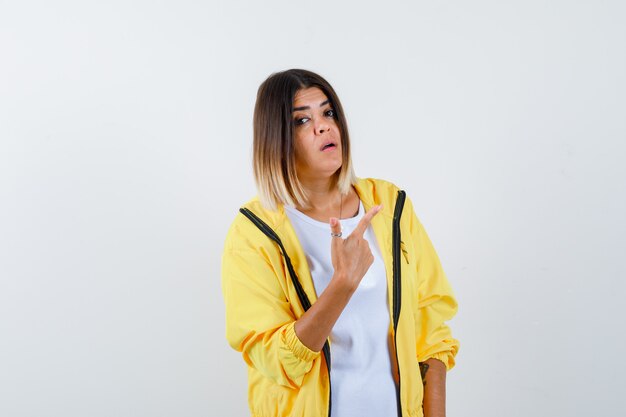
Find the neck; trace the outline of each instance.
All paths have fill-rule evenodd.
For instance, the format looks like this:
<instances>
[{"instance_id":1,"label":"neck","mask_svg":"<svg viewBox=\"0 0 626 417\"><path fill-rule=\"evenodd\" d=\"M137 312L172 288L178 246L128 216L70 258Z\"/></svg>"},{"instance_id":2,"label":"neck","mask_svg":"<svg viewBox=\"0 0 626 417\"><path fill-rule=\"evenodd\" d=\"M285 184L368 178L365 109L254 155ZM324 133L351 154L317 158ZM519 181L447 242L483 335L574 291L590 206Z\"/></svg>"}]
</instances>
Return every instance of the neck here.
<instances>
[{"instance_id":1,"label":"neck","mask_svg":"<svg viewBox=\"0 0 626 417\"><path fill-rule=\"evenodd\" d=\"M326 211L340 204L340 194L335 177L329 177L331 178L300 179L302 186L307 194L309 202L309 206L308 210L322 211Z\"/></svg>"}]
</instances>

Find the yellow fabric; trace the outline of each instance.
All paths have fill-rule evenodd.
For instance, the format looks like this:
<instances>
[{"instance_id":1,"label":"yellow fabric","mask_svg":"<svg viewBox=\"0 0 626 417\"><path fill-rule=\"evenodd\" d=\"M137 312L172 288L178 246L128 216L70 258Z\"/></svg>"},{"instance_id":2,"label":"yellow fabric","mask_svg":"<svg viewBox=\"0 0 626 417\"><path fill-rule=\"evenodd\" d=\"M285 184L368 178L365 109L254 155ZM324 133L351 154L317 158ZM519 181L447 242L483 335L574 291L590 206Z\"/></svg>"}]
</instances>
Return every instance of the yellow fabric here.
<instances>
[{"instance_id":1,"label":"yellow fabric","mask_svg":"<svg viewBox=\"0 0 626 417\"><path fill-rule=\"evenodd\" d=\"M304 313L288 272L286 264L279 247L242 214L238 214L228 231L222 261L222 286L226 309L226 337L230 345L241 353L248 366L249 381L248 400L252 415L256 417L327 417L329 397L328 374L323 354L309 350L294 333L294 322ZM401 381L401 403L404 417L422 417L423 388L418 363L433 357L441 361L451 370L459 345L445 322L456 314L457 304L432 243L414 212L411 201L407 196L401 220L402 277L401 309L396 340L396 350ZM367 212L373 205L383 204L383 210L374 217L371 223L383 257L387 274L389 307L392 308L392 219L398 188L387 181L368 178L358 180L355 188ZM244 205L269 225L280 238L304 289L312 304L317 298L305 255L282 206L274 211L265 210L256 197ZM389 340L394 341L394 330L390 325ZM395 368L395 356L392 350L392 362Z\"/></svg>"}]
</instances>

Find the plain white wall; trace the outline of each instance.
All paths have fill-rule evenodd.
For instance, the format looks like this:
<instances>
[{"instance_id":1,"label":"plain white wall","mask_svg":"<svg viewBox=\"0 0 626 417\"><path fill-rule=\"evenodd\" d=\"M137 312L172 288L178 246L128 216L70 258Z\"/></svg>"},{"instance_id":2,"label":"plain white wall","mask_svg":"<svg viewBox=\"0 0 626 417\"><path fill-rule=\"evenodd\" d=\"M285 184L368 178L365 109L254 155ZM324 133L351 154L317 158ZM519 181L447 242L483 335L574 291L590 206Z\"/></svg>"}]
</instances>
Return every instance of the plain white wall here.
<instances>
[{"instance_id":1,"label":"plain white wall","mask_svg":"<svg viewBox=\"0 0 626 417\"><path fill-rule=\"evenodd\" d=\"M364 2L230 1L0 2L0 415L10 417L247 416L245 364L226 344L220 281L220 259L224 235L239 206L255 193L250 166L252 109L258 84L274 71L300 66L321 73L334 85L344 103L351 130L357 175L389 179L406 189L437 249L461 306L451 325L461 344L456 367L448 376L448 407L450 416L623 416L625 315L622 309L625 273L626 85L626 6L620 1L529 1Z\"/></svg>"}]
</instances>

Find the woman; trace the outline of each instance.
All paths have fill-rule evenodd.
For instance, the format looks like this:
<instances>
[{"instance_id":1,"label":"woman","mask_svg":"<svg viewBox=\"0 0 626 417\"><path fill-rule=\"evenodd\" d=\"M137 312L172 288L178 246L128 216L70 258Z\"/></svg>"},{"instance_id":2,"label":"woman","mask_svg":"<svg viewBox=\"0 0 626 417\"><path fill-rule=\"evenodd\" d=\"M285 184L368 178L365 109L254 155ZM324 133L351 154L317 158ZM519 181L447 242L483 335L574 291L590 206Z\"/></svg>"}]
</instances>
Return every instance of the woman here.
<instances>
[{"instance_id":1,"label":"woman","mask_svg":"<svg viewBox=\"0 0 626 417\"><path fill-rule=\"evenodd\" d=\"M436 417L445 415L445 375L452 366L459 345L444 322L456 314L457 305L432 244L414 212L411 202L395 185L382 180L356 178L352 167L348 129L341 104L331 85L316 73L294 69L271 75L259 88L254 114L254 173L259 195L244 205L227 233L222 265L222 281L226 310L226 336L231 346L241 353L248 366L250 410L253 416L359 417L418 416Z\"/></svg>"}]
</instances>

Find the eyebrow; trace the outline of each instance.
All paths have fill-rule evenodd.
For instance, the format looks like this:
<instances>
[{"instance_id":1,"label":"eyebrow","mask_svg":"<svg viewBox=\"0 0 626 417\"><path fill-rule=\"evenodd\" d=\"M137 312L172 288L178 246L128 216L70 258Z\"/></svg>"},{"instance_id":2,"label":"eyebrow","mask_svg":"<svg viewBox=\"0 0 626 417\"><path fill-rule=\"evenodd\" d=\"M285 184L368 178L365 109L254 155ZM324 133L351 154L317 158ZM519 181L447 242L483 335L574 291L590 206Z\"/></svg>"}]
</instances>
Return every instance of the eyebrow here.
<instances>
[{"instance_id":1,"label":"eyebrow","mask_svg":"<svg viewBox=\"0 0 626 417\"><path fill-rule=\"evenodd\" d=\"M310 109L310 106L302 106L300 107L296 107L291 111L297 111L306 110ZM330 100L325 100L324 102L320 103L319 107L323 107L324 106L330 102Z\"/></svg>"}]
</instances>

